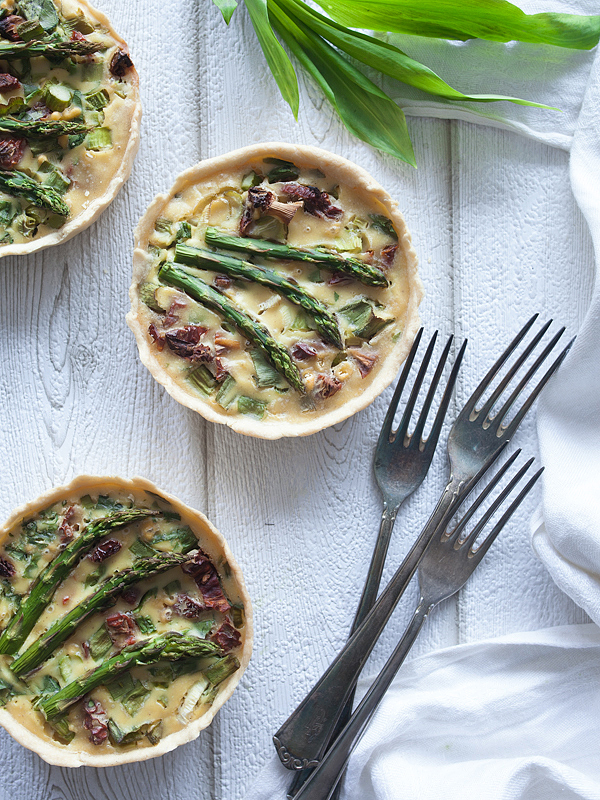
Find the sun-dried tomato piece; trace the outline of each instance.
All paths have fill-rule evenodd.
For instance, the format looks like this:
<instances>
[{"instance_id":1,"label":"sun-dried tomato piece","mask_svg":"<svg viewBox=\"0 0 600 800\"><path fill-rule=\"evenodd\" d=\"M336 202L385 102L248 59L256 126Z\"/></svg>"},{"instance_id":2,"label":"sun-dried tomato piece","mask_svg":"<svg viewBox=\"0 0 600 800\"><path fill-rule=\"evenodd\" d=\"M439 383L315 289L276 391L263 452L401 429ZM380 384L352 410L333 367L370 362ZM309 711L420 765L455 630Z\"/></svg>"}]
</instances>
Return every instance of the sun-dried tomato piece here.
<instances>
[{"instance_id":1,"label":"sun-dried tomato piece","mask_svg":"<svg viewBox=\"0 0 600 800\"><path fill-rule=\"evenodd\" d=\"M71 41L87 42L88 41L84 35L79 31L75 30L73 30L71 34Z\"/></svg>"},{"instance_id":2,"label":"sun-dried tomato piece","mask_svg":"<svg viewBox=\"0 0 600 800\"><path fill-rule=\"evenodd\" d=\"M108 716L99 702L90 698L84 704L84 710L85 716L83 724L86 729L90 731L90 740L93 744L98 745L102 744L108 738Z\"/></svg>"},{"instance_id":3,"label":"sun-dried tomato piece","mask_svg":"<svg viewBox=\"0 0 600 800\"><path fill-rule=\"evenodd\" d=\"M168 311L162 322L164 328L167 328L173 325L179 321L179 315L176 313L187 306L187 303L178 299L174 299L172 302Z\"/></svg>"},{"instance_id":4,"label":"sun-dried tomato piece","mask_svg":"<svg viewBox=\"0 0 600 800\"><path fill-rule=\"evenodd\" d=\"M135 643L136 639L134 634L135 628L135 624L132 618L126 614L117 612L109 616L105 620L108 632L112 642L116 647L120 649L124 647Z\"/></svg>"},{"instance_id":5,"label":"sun-dried tomato piece","mask_svg":"<svg viewBox=\"0 0 600 800\"><path fill-rule=\"evenodd\" d=\"M0 137L0 168L7 169L11 169L17 166L21 160L27 143L26 139L3 133Z\"/></svg>"},{"instance_id":6,"label":"sun-dried tomato piece","mask_svg":"<svg viewBox=\"0 0 600 800\"><path fill-rule=\"evenodd\" d=\"M314 393L316 397L323 399L329 398L340 390L342 386L342 382L333 375L317 374L315 382L315 389Z\"/></svg>"},{"instance_id":7,"label":"sun-dried tomato piece","mask_svg":"<svg viewBox=\"0 0 600 800\"><path fill-rule=\"evenodd\" d=\"M357 363L362 378L369 374L377 360L378 356L374 353L368 353L360 349L349 348L348 352L354 359Z\"/></svg>"},{"instance_id":8,"label":"sun-dried tomato piece","mask_svg":"<svg viewBox=\"0 0 600 800\"><path fill-rule=\"evenodd\" d=\"M0 73L0 93L4 93L17 89L21 86L20 81L14 76L9 73Z\"/></svg>"},{"instance_id":9,"label":"sun-dried tomato piece","mask_svg":"<svg viewBox=\"0 0 600 800\"><path fill-rule=\"evenodd\" d=\"M166 332L165 337L167 343L170 349L178 355L193 362L201 362L208 363L212 362L214 357L209 346L200 342L200 337L207 332L207 328L197 325L188 325L183 328Z\"/></svg>"},{"instance_id":10,"label":"sun-dried tomato piece","mask_svg":"<svg viewBox=\"0 0 600 800\"><path fill-rule=\"evenodd\" d=\"M292 356L297 360L307 360L311 358L316 357L317 353L314 347L304 342L297 342L294 346L291 352Z\"/></svg>"},{"instance_id":11,"label":"sun-dried tomato piece","mask_svg":"<svg viewBox=\"0 0 600 800\"><path fill-rule=\"evenodd\" d=\"M0 557L0 577L7 578L11 578L15 573L15 568L11 561L4 557Z\"/></svg>"},{"instance_id":12,"label":"sun-dried tomato piece","mask_svg":"<svg viewBox=\"0 0 600 800\"><path fill-rule=\"evenodd\" d=\"M122 50L118 50L114 55L111 61L109 69L112 75L120 78L125 75L127 71L133 67L133 63L128 53Z\"/></svg>"},{"instance_id":13,"label":"sun-dried tomato piece","mask_svg":"<svg viewBox=\"0 0 600 800\"><path fill-rule=\"evenodd\" d=\"M156 345L158 350L161 351L163 350L166 342L165 337L158 333L155 324L151 323L148 328L148 332L151 337Z\"/></svg>"},{"instance_id":14,"label":"sun-dried tomato piece","mask_svg":"<svg viewBox=\"0 0 600 800\"><path fill-rule=\"evenodd\" d=\"M241 635L232 625L227 622L224 622L217 631L210 635L209 639L220 646L226 652L235 648L241 644Z\"/></svg>"},{"instance_id":15,"label":"sun-dried tomato piece","mask_svg":"<svg viewBox=\"0 0 600 800\"><path fill-rule=\"evenodd\" d=\"M118 552L122 547L122 543L115 539L108 539L98 545L89 557L91 561L98 563L102 562Z\"/></svg>"},{"instance_id":16,"label":"sun-dried tomato piece","mask_svg":"<svg viewBox=\"0 0 600 800\"><path fill-rule=\"evenodd\" d=\"M213 281L213 285L218 289L224 289L229 288L232 284L232 280L229 276L223 275L217 275Z\"/></svg>"},{"instance_id":17,"label":"sun-dried tomato piece","mask_svg":"<svg viewBox=\"0 0 600 800\"><path fill-rule=\"evenodd\" d=\"M181 569L186 573L191 575L194 579L201 593L204 602L207 608L214 608L220 611L225 612L230 609L230 605L223 592L216 569L206 553L199 549L192 561L182 565Z\"/></svg>"},{"instance_id":18,"label":"sun-dried tomato piece","mask_svg":"<svg viewBox=\"0 0 600 800\"><path fill-rule=\"evenodd\" d=\"M0 21L0 36L11 41L19 41L21 37L19 35L17 31L17 26L26 20L22 17L17 15L9 15Z\"/></svg>"},{"instance_id":19,"label":"sun-dried tomato piece","mask_svg":"<svg viewBox=\"0 0 600 800\"><path fill-rule=\"evenodd\" d=\"M202 603L186 594L178 594L176 601L173 606L174 612L178 615L188 619L197 619L202 613L206 611L206 606Z\"/></svg>"},{"instance_id":20,"label":"sun-dried tomato piece","mask_svg":"<svg viewBox=\"0 0 600 800\"><path fill-rule=\"evenodd\" d=\"M136 604L139 596L139 591L135 587L131 586L121 592L121 597L127 604L132 606Z\"/></svg>"},{"instance_id":21,"label":"sun-dried tomato piece","mask_svg":"<svg viewBox=\"0 0 600 800\"><path fill-rule=\"evenodd\" d=\"M398 244L390 244L381 249L381 262L383 266L388 267L392 264L396 254L398 248Z\"/></svg>"},{"instance_id":22,"label":"sun-dried tomato piece","mask_svg":"<svg viewBox=\"0 0 600 800\"><path fill-rule=\"evenodd\" d=\"M339 207L332 205L330 197L327 192L323 192L316 187L293 182L283 184L281 188L282 193L290 196L295 199L304 201L304 210L311 215L328 219L339 219L343 214L343 210Z\"/></svg>"},{"instance_id":23,"label":"sun-dried tomato piece","mask_svg":"<svg viewBox=\"0 0 600 800\"><path fill-rule=\"evenodd\" d=\"M71 524L71 521L75 513L75 508L72 504L66 511L63 516L63 519L59 527L60 539L61 543L65 544L69 542L73 539L74 532L79 529L79 524Z\"/></svg>"}]
</instances>

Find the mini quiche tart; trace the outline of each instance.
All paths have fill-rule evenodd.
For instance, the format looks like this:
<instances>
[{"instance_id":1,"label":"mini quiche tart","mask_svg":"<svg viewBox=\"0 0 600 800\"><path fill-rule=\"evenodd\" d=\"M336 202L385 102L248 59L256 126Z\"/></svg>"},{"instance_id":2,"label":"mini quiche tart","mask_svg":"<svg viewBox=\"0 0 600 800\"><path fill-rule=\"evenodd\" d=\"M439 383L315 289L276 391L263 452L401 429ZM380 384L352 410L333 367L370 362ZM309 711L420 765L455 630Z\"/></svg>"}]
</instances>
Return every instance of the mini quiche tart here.
<instances>
[{"instance_id":1,"label":"mini quiche tart","mask_svg":"<svg viewBox=\"0 0 600 800\"><path fill-rule=\"evenodd\" d=\"M418 305L423 294L410 237L396 203L366 172L345 159L315 148L273 143L249 147L203 162L180 175L168 195L158 195L137 227L129 323L136 337L142 362L175 399L215 422L223 422L239 432L267 439L310 434L340 421L368 405L393 379L418 329Z\"/></svg>"},{"instance_id":2,"label":"mini quiche tart","mask_svg":"<svg viewBox=\"0 0 600 800\"><path fill-rule=\"evenodd\" d=\"M34 502L15 511L0 532L0 723L21 743L50 763L65 766L109 766L159 756L197 737L234 690L248 662L252 643L252 611L241 573L222 537L203 515L162 492L147 480L81 476L65 487L52 490Z\"/></svg>"},{"instance_id":3,"label":"mini quiche tart","mask_svg":"<svg viewBox=\"0 0 600 800\"><path fill-rule=\"evenodd\" d=\"M138 145L141 111L137 76L125 42L114 32L106 18L82 0L4 0L0 5L0 256L27 253L65 241L91 224L110 202L128 177Z\"/></svg>"}]
</instances>

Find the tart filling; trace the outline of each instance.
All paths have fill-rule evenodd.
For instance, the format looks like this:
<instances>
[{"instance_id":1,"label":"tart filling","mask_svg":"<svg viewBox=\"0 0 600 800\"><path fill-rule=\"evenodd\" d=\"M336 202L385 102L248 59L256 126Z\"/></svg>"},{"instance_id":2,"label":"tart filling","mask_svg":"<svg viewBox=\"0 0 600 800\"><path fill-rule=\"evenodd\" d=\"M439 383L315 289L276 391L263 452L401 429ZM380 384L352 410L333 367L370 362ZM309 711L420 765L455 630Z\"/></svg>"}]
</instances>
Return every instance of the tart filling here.
<instances>
[{"instance_id":1,"label":"tart filling","mask_svg":"<svg viewBox=\"0 0 600 800\"><path fill-rule=\"evenodd\" d=\"M7 0L0 11L0 255L29 252L68 238L91 223L111 200L128 175L137 147L140 111L137 75L125 43L114 33L105 17L80 0L63 0L60 4L48 0Z\"/></svg>"},{"instance_id":2,"label":"tart filling","mask_svg":"<svg viewBox=\"0 0 600 800\"><path fill-rule=\"evenodd\" d=\"M158 197L138 227L129 323L136 335L143 361L177 399L215 421L225 422L239 431L268 438L312 432L342 419L367 404L391 381L416 331L421 287L416 271L416 259L405 224L392 199L360 168L323 151L283 145L261 145L205 162L181 176L168 197Z\"/></svg>"},{"instance_id":3,"label":"tart filling","mask_svg":"<svg viewBox=\"0 0 600 800\"><path fill-rule=\"evenodd\" d=\"M194 737L208 723L236 685L247 662L251 643L251 612L241 576L222 540L199 513L191 511L147 482L81 478L15 516L5 529L0 556L0 722L20 741L51 763L106 765L156 756Z\"/></svg>"}]
</instances>

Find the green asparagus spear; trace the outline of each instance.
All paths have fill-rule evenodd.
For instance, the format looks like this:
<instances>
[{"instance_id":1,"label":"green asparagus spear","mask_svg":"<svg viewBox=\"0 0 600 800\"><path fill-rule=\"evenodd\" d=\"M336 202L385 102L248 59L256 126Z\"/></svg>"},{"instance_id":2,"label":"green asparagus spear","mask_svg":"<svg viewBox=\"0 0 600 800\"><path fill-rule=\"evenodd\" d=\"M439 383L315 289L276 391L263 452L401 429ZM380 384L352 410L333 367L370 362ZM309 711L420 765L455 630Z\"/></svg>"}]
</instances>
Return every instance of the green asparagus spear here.
<instances>
[{"instance_id":1,"label":"green asparagus spear","mask_svg":"<svg viewBox=\"0 0 600 800\"><path fill-rule=\"evenodd\" d=\"M51 120L41 119L37 120L15 119L10 117L0 118L0 131L5 132L15 133L27 138L56 138L63 135L73 135L87 132L91 128L82 120Z\"/></svg>"},{"instance_id":2,"label":"green asparagus spear","mask_svg":"<svg viewBox=\"0 0 600 800\"><path fill-rule=\"evenodd\" d=\"M0 170L0 190L10 195L23 197L36 206L50 210L62 216L68 216L70 212L69 206L63 201L59 193L50 187L41 184L24 173L19 171Z\"/></svg>"},{"instance_id":3,"label":"green asparagus spear","mask_svg":"<svg viewBox=\"0 0 600 800\"><path fill-rule=\"evenodd\" d=\"M222 651L218 645L210 641L187 634L180 634L173 631L136 643L125 648L121 652L105 661L98 667L88 672L83 677L68 684L54 694L43 698L37 706L47 719L51 719L62 713L98 686L109 682L120 674L140 665L148 665L163 660L173 661L221 655Z\"/></svg>"},{"instance_id":4,"label":"green asparagus spear","mask_svg":"<svg viewBox=\"0 0 600 800\"><path fill-rule=\"evenodd\" d=\"M53 58L62 58L91 55L103 49L103 45L89 41L68 40L64 41L47 41L33 40L29 42L20 42L4 41L0 42L0 60L31 58L42 56Z\"/></svg>"},{"instance_id":5,"label":"green asparagus spear","mask_svg":"<svg viewBox=\"0 0 600 800\"><path fill-rule=\"evenodd\" d=\"M343 341L336 319L326 306L295 283L276 272L232 257L207 251L177 243L175 258L177 262L200 268L222 272L234 278L240 278L256 282L272 289L296 305L301 306L314 321L316 329L328 341L339 349L343 349Z\"/></svg>"},{"instance_id":6,"label":"green asparagus spear","mask_svg":"<svg viewBox=\"0 0 600 800\"><path fill-rule=\"evenodd\" d=\"M122 527L134 521L160 514L156 511L132 508L105 517L92 522L45 567L33 583L30 591L0 637L0 653L14 654L25 640L54 595L59 584L66 578L81 559L105 536L114 529Z\"/></svg>"},{"instance_id":7,"label":"green asparagus spear","mask_svg":"<svg viewBox=\"0 0 600 800\"><path fill-rule=\"evenodd\" d=\"M105 580L94 593L87 596L65 616L55 621L46 632L39 637L27 650L9 666L15 675L20 676L33 670L49 657L75 630L83 622L96 612L108 608L125 588L149 577L163 573L189 560L189 555L162 553L155 557L136 560L133 566L116 573Z\"/></svg>"},{"instance_id":8,"label":"green asparagus spear","mask_svg":"<svg viewBox=\"0 0 600 800\"><path fill-rule=\"evenodd\" d=\"M198 278L179 268L174 263L166 262L160 267L159 278L169 284L177 287L202 304L220 314L235 326L266 355L277 371L302 395L306 391L299 372L286 349L273 338L267 328L244 312L229 299Z\"/></svg>"},{"instance_id":9,"label":"green asparagus spear","mask_svg":"<svg viewBox=\"0 0 600 800\"><path fill-rule=\"evenodd\" d=\"M228 235L213 227L208 227L205 232L205 241L209 246L255 254L267 259L288 259L321 264L327 269L347 274L364 284L375 286L389 286L388 281L382 271L358 259L350 257L343 257L339 254L323 250L295 248L287 245L263 240Z\"/></svg>"}]
</instances>

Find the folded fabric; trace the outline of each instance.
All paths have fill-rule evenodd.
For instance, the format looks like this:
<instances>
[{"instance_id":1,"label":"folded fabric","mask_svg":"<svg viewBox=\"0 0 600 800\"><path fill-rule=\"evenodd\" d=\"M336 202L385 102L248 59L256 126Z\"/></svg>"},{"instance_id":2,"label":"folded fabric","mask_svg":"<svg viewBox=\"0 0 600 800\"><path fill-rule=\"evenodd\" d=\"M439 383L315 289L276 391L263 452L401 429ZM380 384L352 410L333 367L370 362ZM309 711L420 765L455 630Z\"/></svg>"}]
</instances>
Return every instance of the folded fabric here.
<instances>
[{"instance_id":1,"label":"folded fabric","mask_svg":"<svg viewBox=\"0 0 600 800\"><path fill-rule=\"evenodd\" d=\"M466 800L555 800L600 800L600 760L597 747L600 740L600 630L593 624L559 627L531 633L522 633L441 650L408 662L399 673L351 758L342 793L342 800ZM284 800L292 775L274 756L255 782L244 800Z\"/></svg>"}]
</instances>

